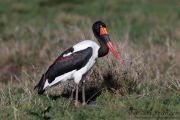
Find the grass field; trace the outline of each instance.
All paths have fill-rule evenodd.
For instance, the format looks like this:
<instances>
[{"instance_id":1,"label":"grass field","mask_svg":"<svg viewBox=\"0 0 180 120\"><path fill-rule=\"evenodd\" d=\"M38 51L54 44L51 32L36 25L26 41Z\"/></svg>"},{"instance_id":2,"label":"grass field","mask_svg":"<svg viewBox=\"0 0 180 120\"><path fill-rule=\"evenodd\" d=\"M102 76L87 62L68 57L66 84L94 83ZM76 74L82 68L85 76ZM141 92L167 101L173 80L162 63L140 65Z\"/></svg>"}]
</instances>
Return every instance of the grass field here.
<instances>
[{"instance_id":1,"label":"grass field","mask_svg":"<svg viewBox=\"0 0 180 120\"><path fill-rule=\"evenodd\" d=\"M76 120L104 120L135 119L139 120L144 119L180 119L180 53L180 0L98 0L26 0L0 0L0 118L4 120L39 119ZM116 47L120 57L120 61L116 60L111 53L99 60L89 74L86 80L86 95L89 105L84 107L75 107L73 99L70 99L73 94L74 85L73 81L63 83L47 91L44 95L40 96L33 89L38 82L41 76L62 52L76 43L85 39L91 39L97 42L92 31L92 25L96 20L100 20L106 23L109 34L112 41ZM79 96L81 99L81 90Z\"/></svg>"}]
</instances>

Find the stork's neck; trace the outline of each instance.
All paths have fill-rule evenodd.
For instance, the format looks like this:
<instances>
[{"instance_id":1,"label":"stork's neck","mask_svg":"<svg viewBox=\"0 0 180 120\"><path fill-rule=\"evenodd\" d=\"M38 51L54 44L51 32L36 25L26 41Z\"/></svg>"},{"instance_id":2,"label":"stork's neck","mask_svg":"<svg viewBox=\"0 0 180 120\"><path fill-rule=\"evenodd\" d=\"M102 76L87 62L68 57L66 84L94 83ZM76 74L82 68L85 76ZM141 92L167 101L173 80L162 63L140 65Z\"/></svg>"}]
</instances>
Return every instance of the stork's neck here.
<instances>
[{"instance_id":1,"label":"stork's neck","mask_svg":"<svg viewBox=\"0 0 180 120\"><path fill-rule=\"evenodd\" d=\"M98 51L98 57L102 57L108 54L109 50L105 42L103 42L102 38L98 36L96 36L100 44L100 47Z\"/></svg>"}]
</instances>

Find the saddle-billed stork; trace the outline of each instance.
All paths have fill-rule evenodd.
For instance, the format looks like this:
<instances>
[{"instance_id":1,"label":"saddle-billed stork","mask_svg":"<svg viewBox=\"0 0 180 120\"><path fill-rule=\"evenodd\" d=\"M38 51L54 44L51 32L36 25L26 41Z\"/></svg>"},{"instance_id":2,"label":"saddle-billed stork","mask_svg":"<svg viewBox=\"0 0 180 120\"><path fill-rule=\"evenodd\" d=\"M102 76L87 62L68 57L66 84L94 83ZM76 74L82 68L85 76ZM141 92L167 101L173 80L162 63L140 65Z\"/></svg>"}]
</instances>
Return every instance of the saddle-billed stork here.
<instances>
[{"instance_id":1,"label":"saddle-billed stork","mask_svg":"<svg viewBox=\"0 0 180 120\"><path fill-rule=\"evenodd\" d=\"M86 105L85 98L85 80L86 76L89 71L93 66L95 64L96 60L98 57L102 57L108 54L109 50L113 53L116 58L119 59L119 57L117 53L110 40L108 33L106 29L106 25L102 22L98 21L93 24L92 29L95 36L98 40L100 44L100 46L96 43L90 40L85 40L76 44L62 53L49 68L46 72L46 73L42 75L42 77L39 82L34 88L38 88L38 94L40 95L44 93L47 89L59 83L67 80L74 79L74 82L77 84L76 87L75 105L77 106L78 104L78 93L79 83L82 82L82 101L83 101L82 105Z\"/></svg>"}]
</instances>

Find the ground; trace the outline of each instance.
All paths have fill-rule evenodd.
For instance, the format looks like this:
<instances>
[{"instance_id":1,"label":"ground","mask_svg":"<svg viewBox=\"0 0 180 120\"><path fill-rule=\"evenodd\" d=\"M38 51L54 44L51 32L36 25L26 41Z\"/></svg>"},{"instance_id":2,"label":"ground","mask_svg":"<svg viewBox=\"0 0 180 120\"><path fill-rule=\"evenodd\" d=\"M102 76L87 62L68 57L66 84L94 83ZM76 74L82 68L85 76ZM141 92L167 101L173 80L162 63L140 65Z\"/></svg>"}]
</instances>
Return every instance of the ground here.
<instances>
[{"instance_id":1,"label":"ground","mask_svg":"<svg viewBox=\"0 0 180 120\"><path fill-rule=\"evenodd\" d=\"M27 1L19 0L0 0L0 94L0 117L3 119L63 119L82 120L95 119L99 120L140 119L180 119L180 62L180 52L180 4L179 0L115 0L111 1L105 0L72 0L31 0ZM84 106L74 107L73 96L71 100L71 92L74 87L73 81L60 84L54 88L50 89L43 95L39 96L37 90L33 90L43 74L53 62L63 51L76 43L85 39L91 39L97 43L92 31L92 24L99 20L106 22L108 32L112 41L116 48L120 57L119 61L110 53L103 58L99 58L97 63L88 75L86 82L86 97L88 102L88 106ZM81 102L81 90L79 96Z\"/></svg>"}]
</instances>

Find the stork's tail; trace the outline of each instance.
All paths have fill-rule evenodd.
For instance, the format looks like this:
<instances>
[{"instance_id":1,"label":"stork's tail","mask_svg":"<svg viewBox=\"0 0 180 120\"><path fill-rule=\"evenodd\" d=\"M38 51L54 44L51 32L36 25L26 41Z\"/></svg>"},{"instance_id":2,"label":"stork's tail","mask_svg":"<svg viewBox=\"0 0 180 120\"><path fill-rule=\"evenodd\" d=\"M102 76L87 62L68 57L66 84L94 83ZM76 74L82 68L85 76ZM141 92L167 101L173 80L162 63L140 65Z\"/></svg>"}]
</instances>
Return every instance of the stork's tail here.
<instances>
[{"instance_id":1,"label":"stork's tail","mask_svg":"<svg viewBox=\"0 0 180 120\"><path fill-rule=\"evenodd\" d=\"M46 79L44 74L43 74L39 82L34 88L34 91L37 87L38 89L38 94L40 95L44 93L45 91L44 86Z\"/></svg>"}]
</instances>

